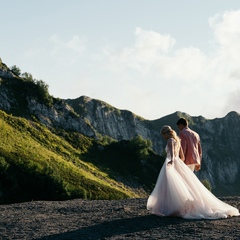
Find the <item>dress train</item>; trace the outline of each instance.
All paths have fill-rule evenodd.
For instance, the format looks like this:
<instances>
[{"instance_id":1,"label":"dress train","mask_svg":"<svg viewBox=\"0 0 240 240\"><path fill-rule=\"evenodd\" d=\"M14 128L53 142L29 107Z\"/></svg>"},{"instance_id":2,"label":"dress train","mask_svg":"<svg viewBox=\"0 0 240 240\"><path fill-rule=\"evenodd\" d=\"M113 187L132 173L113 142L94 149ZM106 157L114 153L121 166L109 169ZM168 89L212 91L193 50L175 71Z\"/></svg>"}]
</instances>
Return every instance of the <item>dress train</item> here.
<instances>
[{"instance_id":1,"label":"dress train","mask_svg":"<svg viewBox=\"0 0 240 240\"><path fill-rule=\"evenodd\" d=\"M175 216L190 219L213 219L226 218L230 216L240 216L238 209L227 204L217 198L202 184L196 176L185 164L179 157L175 157L172 165L167 163L171 160L167 158L160 172L154 189L148 199L147 204L147 208L151 213L162 216Z\"/></svg>"}]
</instances>

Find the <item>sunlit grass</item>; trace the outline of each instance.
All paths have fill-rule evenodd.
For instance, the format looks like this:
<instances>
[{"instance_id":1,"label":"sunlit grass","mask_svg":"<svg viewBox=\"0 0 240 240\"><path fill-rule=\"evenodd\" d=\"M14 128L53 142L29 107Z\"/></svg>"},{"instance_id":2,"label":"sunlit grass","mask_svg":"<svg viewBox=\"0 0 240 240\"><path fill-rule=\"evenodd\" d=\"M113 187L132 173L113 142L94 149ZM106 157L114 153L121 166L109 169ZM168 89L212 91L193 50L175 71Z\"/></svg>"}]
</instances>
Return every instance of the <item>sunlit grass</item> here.
<instances>
[{"instance_id":1,"label":"sunlit grass","mask_svg":"<svg viewBox=\"0 0 240 240\"><path fill-rule=\"evenodd\" d=\"M137 197L137 195L122 184L114 180L91 163L88 163L81 160L82 150L75 148L69 143L62 138L54 134L47 128L35 122L34 123L25 119L11 116L0 110L0 133L1 137L0 146L0 168L1 174L0 179L2 183L0 185L0 191L3 192L3 201L12 201L8 199L18 199L16 195L14 198L10 195L14 191L30 191L35 192L35 189L22 189L28 187L28 183L32 181L31 176L35 179L37 186L40 181L41 183L39 187L45 188L47 184L57 184L57 190L53 187L56 191L56 195L66 199L76 197L88 199L120 199L130 197ZM33 197L38 199L42 198L41 194L36 193ZM36 192L44 192L43 188ZM20 196L24 200L31 200ZM54 193L50 193L54 196Z\"/></svg>"}]
</instances>

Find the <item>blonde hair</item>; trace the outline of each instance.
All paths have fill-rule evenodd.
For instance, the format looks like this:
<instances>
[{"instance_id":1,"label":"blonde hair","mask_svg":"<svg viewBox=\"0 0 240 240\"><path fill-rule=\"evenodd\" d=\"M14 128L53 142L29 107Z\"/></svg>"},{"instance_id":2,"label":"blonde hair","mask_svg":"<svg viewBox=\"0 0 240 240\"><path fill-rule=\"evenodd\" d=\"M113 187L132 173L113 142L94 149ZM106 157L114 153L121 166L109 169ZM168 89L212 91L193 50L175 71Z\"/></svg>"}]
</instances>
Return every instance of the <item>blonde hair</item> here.
<instances>
[{"instance_id":1,"label":"blonde hair","mask_svg":"<svg viewBox=\"0 0 240 240\"><path fill-rule=\"evenodd\" d=\"M167 134L167 135L169 138L173 138L178 141L180 141L180 140L176 133L170 126L166 125L164 125L161 129L161 131L160 131L162 135Z\"/></svg>"}]
</instances>

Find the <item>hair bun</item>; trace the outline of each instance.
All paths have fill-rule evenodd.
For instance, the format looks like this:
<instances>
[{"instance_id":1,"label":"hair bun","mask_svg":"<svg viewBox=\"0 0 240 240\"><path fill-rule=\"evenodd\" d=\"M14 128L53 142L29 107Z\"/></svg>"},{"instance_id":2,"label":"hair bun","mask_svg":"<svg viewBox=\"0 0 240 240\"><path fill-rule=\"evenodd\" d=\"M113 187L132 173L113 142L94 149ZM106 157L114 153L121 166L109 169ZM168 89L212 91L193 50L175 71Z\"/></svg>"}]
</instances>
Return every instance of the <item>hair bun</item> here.
<instances>
[{"instance_id":1,"label":"hair bun","mask_svg":"<svg viewBox=\"0 0 240 240\"><path fill-rule=\"evenodd\" d=\"M161 130L161 133L164 134L172 130L172 128L168 125L164 125Z\"/></svg>"}]
</instances>

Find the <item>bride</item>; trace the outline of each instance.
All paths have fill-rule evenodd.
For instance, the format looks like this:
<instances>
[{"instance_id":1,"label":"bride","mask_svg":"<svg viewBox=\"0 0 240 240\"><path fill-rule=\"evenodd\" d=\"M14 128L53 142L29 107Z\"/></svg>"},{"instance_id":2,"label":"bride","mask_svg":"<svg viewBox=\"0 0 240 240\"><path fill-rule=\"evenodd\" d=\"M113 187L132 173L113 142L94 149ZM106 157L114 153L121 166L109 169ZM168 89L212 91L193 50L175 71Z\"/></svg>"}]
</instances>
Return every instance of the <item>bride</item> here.
<instances>
[{"instance_id":1,"label":"bride","mask_svg":"<svg viewBox=\"0 0 240 240\"><path fill-rule=\"evenodd\" d=\"M155 187L149 197L147 203L147 208L151 213L162 216L174 216L189 219L213 219L226 218L232 216L239 216L239 210L223 202L214 196L199 180L196 176L184 163L184 158L179 138L174 130L170 126L164 125L161 130L161 133L167 141L166 151L167 155L165 162L159 174Z\"/></svg>"}]
</instances>

